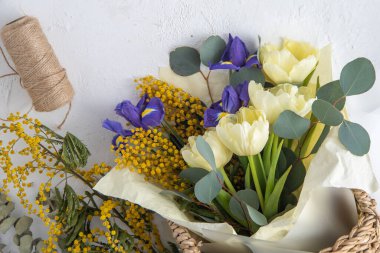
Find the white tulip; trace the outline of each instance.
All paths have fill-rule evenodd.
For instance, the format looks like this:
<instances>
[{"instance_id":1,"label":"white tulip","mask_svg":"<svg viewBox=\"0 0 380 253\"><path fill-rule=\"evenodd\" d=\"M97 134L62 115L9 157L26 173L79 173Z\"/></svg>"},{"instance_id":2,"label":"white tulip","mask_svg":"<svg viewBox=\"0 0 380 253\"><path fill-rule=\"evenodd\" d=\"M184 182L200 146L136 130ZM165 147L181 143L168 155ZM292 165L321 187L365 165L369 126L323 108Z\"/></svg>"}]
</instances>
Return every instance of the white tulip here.
<instances>
[{"instance_id":1,"label":"white tulip","mask_svg":"<svg viewBox=\"0 0 380 253\"><path fill-rule=\"evenodd\" d=\"M285 39L281 47L270 44L263 45L260 49L260 60L263 66L263 69L268 78L275 84L288 83L302 83L309 74L313 71L317 64L319 55L318 50L307 43L294 41Z\"/></svg>"},{"instance_id":2,"label":"white tulip","mask_svg":"<svg viewBox=\"0 0 380 253\"><path fill-rule=\"evenodd\" d=\"M227 147L234 153L240 156L249 156L257 154L263 149L268 139L269 133L269 124L263 111L252 108L243 107L235 114L231 114L224 117L220 120L216 128L217 133L219 138L223 143Z\"/></svg>"},{"instance_id":3,"label":"white tulip","mask_svg":"<svg viewBox=\"0 0 380 253\"><path fill-rule=\"evenodd\" d=\"M204 133L203 138L210 146L213 152L215 160L216 166L217 168L221 168L225 166L231 159L233 154L229 149L225 147L219 139L215 130L209 130ZM205 169L209 171L212 169L208 162L204 159L197 149L195 139L196 141L196 136L191 136L188 140L188 144L181 149L181 153L183 158L190 167L196 167Z\"/></svg>"},{"instance_id":4,"label":"white tulip","mask_svg":"<svg viewBox=\"0 0 380 253\"><path fill-rule=\"evenodd\" d=\"M250 103L257 109L264 111L268 120L271 124L275 122L279 115L285 110L290 110L303 117L309 113L311 109L313 103L315 99L314 94L314 90L309 87L298 87L294 85L287 83L278 85L270 89L265 90L261 84L258 84L253 81L252 80L249 84L248 92L249 90Z\"/></svg>"}]
</instances>

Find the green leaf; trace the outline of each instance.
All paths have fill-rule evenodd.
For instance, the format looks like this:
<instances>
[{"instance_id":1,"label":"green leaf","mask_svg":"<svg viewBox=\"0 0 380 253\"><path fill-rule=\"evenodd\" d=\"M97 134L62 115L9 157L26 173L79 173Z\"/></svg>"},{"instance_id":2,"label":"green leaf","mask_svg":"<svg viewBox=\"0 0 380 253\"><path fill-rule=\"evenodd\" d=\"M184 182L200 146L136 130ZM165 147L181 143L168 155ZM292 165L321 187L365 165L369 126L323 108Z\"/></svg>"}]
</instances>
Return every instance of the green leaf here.
<instances>
[{"instance_id":1,"label":"green leaf","mask_svg":"<svg viewBox=\"0 0 380 253\"><path fill-rule=\"evenodd\" d=\"M290 193L295 191L296 190L303 184L305 176L306 176L306 169L302 161L300 160L298 160L293 163L293 166L292 166L288 176L284 187L285 187L286 191Z\"/></svg>"},{"instance_id":2,"label":"green leaf","mask_svg":"<svg viewBox=\"0 0 380 253\"><path fill-rule=\"evenodd\" d=\"M204 139L202 136L198 136L196 139L196 146L198 151L202 156L209 164L213 170L216 170L216 166L215 159L213 152L210 146Z\"/></svg>"},{"instance_id":3,"label":"green leaf","mask_svg":"<svg viewBox=\"0 0 380 253\"><path fill-rule=\"evenodd\" d=\"M270 218L279 212L278 211L279 201L283 191L286 181L291 169L291 166L280 178L277 182L272 193L266 201L264 209L264 215L268 218Z\"/></svg>"},{"instance_id":4,"label":"green leaf","mask_svg":"<svg viewBox=\"0 0 380 253\"><path fill-rule=\"evenodd\" d=\"M302 83L301 87L302 86L307 86L309 83L314 73L316 68L314 68L312 72L306 77Z\"/></svg>"},{"instance_id":5,"label":"green leaf","mask_svg":"<svg viewBox=\"0 0 380 253\"><path fill-rule=\"evenodd\" d=\"M257 193L254 190L250 189L243 189L245 190L241 190L236 193L238 199L242 201L248 205L256 209L260 208L259 207L259 201Z\"/></svg>"},{"instance_id":6,"label":"green leaf","mask_svg":"<svg viewBox=\"0 0 380 253\"><path fill-rule=\"evenodd\" d=\"M199 53L196 49L189 47L179 47L170 53L169 60L171 69L177 74L181 76L188 76L196 73L200 71L200 62L201 62Z\"/></svg>"},{"instance_id":7,"label":"green leaf","mask_svg":"<svg viewBox=\"0 0 380 253\"><path fill-rule=\"evenodd\" d=\"M340 85L340 84L339 80L336 80L324 85L317 90L317 98L326 101L335 106L339 111L343 109L345 104L346 98Z\"/></svg>"},{"instance_id":8,"label":"green leaf","mask_svg":"<svg viewBox=\"0 0 380 253\"><path fill-rule=\"evenodd\" d=\"M30 227L33 221L33 219L27 216L23 216L16 222L15 227L16 234L20 235L24 233L29 230Z\"/></svg>"},{"instance_id":9,"label":"green leaf","mask_svg":"<svg viewBox=\"0 0 380 253\"><path fill-rule=\"evenodd\" d=\"M237 85L242 83L246 81L250 81L253 80L257 83L264 84L265 82L265 78L263 74L260 69L251 67L253 68L244 68L238 71L232 73L230 79L230 84L233 85Z\"/></svg>"},{"instance_id":10,"label":"green leaf","mask_svg":"<svg viewBox=\"0 0 380 253\"><path fill-rule=\"evenodd\" d=\"M9 202L5 205L1 205L0 208L0 220L2 220L8 216L15 208L15 206L13 202Z\"/></svg>"},{"instance_id":11,"label":"green leaf","mask_svg":"<svg viewBox=\"0 0 380 253\"><path fill-rule=\"evenodd\" d=\"M251 220L258 225L261 226L267 225L268 223L267 219L262 213L255 209L250 206L247 206L248 214Z\"/></svg>"},{"instance_id":12,"label":"green leaf","mask_svg":"<svg viewBox=\"0 0 380 253\"><path fill-rule=\"evenodd\" d=\"M363 93L367 91L372 87L374 83L376 78L374 66L372 65L371 61L365 58L358 58L345 65L343 69L340 76L340 84L344 93L346 96L355 95Z\"/></svg>"},{"instance_id":13,"label":"green leaf","mask_svg":"<svg viewBox=\"0 0 380 253\"><path fill-rule=\"evenodd\" d=\"M65 137L64 140L62 147L63 152L62 153L62 158L64 162L72 168L80 167L84 167L87 163L88 158L90 154L90 153L86 146L76 137L70 133L68 132Z\"/></svg>"},{"instance_id":14,"label":"green leaf","mask_svg":"<svg viewBox=\"0 0 380 253\"><path fill-rule=\"evenodd\" d=\"M280 137L288 139L297 139L301 137L308 129L310 125L310 120L301 117L292 111L288 110L285 110L280 114L278 118L275 122L273 126L274 133Z\"/></svg>"},{"instance_id":15,"label":"green leaf","mask_svg":"<svg viewBox=\"0 0 380 253\"><path fill-rule=\"evenodd\" d=\"M341 126L340 126L338 135L341 142L351 153L358 156L363 156L361 155L367 154L370 148L370 139L369 135L365 129L360 125L346 120L344 120Z\"/></svg>"},{"instance_id":16,"label":"green leaf","mask_svg":"<svg viewBox=\"0 0 380 253\"><path fill-rule=\"evenodd\" d=\"M2 221L0 225L0 231L3 235L4 234L10 229L12 225L16 222L17 218L16 218L12 216L10 217L9 217Z\"/></svg>"},{"instance_id":17,"label":"green leaf","mask_svg":"<svg viewBox=\"0 0 380 253\"><path fill-rule=\"evenodd\" d=\"M336 126L342 123L343 121L343 116L339 110L335 108L332 104L323 100L318 99L312 103L312 111L315 117L321 122L326 125L331 126Z\"/></svg>"},{"instance_id":18,"label":"green leaf","mask_svg":"<svg viewBox=\"0 0 380 253\"><path fill-rule=\"evenodd\" d=\"M205 41L204 41L200 49L200 57L201 61L205 66L209 66L210 64L214 64L220 61L226 46L226 43L221 37L217 36L211 36Z\"/></svg>"},{"instance_id":19,"label":"green leaf","mask_svg":"<svg viewBox=\"0 0 380 253\"><path fill-rule=\"evenodd\" d=\"M21 237L20 238L20 243L19 250L20 248L20 253L30 253L32 249L32 245L33 239L31 235L27 234L26 234Z\"/></svg>"},{"instance_id":20,"label":"green leaf","mask_svg":"<svg viewBox=\"0 0 380 253\"><path fill-rule=\"evenodd\" d=\"M330 127L326 125L325 125L319 138L312 150L311 153L312 154L318 153L317 152L325 139L330 131Z\"/></svg>"},{"instance_id":21,"label":"green leaf","mask_svg":"<svg viewBox=\"0 0 380 253\"><path fill-rule=\"evenodd\" d=\"M206 204L210 204L215 198L218 194L222 188L222 177L218 172L212 171L211 171L204 177L195 184L194 192L197 199L201 202Z\"/></svg>"},{"instance_id":22,"label":"green leaf","mask_svg":"<svg viewBox=\"0 0 380 253\"><path fill-rule=\"evenodd\" d=\"M231 197L229 203L229 208L232 215L236 220L240 223L244 224L244 226L248 226L248 222L247 217L248 219L248 213L246 209L246 207L247 205L240 201L235 197Z\"/></svg>"},{"instance_id":23,"label":"green leaf","mask_svg":"<svg viewBox=\"0 0 380 253\"><path fill-rule=\"evenodd\" d=\"M200 168L190 167L180 172L179 176L183 179L187 180L194 184L196 183L202 178L210 172L202 168Z\"/></svg>"}]
</instances>

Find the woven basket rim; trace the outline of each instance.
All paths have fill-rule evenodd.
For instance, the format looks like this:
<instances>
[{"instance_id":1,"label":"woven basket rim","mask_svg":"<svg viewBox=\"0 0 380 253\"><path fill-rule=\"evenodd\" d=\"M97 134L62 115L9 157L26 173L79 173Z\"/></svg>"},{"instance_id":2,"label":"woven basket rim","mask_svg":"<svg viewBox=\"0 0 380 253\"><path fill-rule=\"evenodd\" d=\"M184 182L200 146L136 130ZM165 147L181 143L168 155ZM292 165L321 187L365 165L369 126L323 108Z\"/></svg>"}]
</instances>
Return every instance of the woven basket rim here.
<instances>
[{"instance_id":1,"label":"woven basket rim","mask_svg":"<svg viewBox=\"0 0 380 253\"><path fill-rule=\"evenodd\" d=\"M355 199L358 212L358 221L349 234L340 237L332 246L320 251L320 253L380 253L380 220L376 210L376 201L371 198L369 194L362 190L356 189L352 189ZM202 242L197 240L191 235L187 229L180 226L171 221L168 221L170 227L173 232L173 237L175 238L180 249L184 253L201 253L200 249Z\"/></svg>"}]
</instances>

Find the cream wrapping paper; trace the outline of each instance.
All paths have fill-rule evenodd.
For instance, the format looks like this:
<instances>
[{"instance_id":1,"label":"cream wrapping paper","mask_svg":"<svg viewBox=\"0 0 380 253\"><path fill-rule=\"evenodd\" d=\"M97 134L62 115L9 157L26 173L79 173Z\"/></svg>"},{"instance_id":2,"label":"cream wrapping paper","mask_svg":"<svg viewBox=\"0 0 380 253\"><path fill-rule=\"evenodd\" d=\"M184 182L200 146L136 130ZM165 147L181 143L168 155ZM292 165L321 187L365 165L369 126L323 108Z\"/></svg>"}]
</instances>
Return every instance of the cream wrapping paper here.
<instances>
[{"instance_id":1,"label":"cream wrapping paper","mask_svg":"<svg viewBox=\"0 0 380 253\"><path fill-rule=\"evenodd\" d=\"M255 253L288 253L316 252L325 247L329 246L340 236L349 232L356 222L357 218L355 203L352 193L349 189L354 188L365 190L369 193L373 193L378 190L378 184L372 169L368 155L360 157L353 155L343 147L337 137L337 128L332 130L311 163L307 173L298 204L295 208L274 220L268 225L263 227L252 237L238 236L230 225L226 223L215 223L195 222L180 210L173 199L160 193L162 189L145 181L142 175L131 172L127 169L113 169L97 183L94 189L106 195L123 199L138 204L159 214L166 219L171 220L182 226L186 227L208 240L213 242L234 243L244 244ZM200 85L201 76L194 75L189 79L177 76L165 67L160 69L160 78L166 81L177 85L190 93L195 89L200 95L205 94L204 83ZM328 46L321 50L319 64L311 82L316 83L316 76L320 77L321 85L331 81L331 48ZM212 82L220 83L214 90L213 94L221 94L221 90L226 85L225 72L220 77L216 73ZM197 86L191 85L197 82Z\"/></svg>"}]
</instances>

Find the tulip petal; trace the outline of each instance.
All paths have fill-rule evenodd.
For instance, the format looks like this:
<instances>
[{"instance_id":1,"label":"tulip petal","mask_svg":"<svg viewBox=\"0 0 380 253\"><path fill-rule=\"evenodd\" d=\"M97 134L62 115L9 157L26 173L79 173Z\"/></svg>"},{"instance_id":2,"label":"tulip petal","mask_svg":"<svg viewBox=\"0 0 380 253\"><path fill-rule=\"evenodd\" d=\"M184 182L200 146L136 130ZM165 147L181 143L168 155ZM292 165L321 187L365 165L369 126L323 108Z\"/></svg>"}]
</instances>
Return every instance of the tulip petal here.
<instances>
[{"instance_id":1,"label":"tulip petal","mask_svg":"<svg viewBox=\"0 0 380 253\"><path fill-rule=\"evenodd\" d=\"M292 83L302 83L307 76L312 72L315 67L317 63L317 60L315 56L312 55L308 57L300 61L300 62L293 66L293 67L289 74Z\"/></svg>"},{"instance_id":2,"label":"tulip petal","mask_svg":"<svg viewBox=\"0 0 380 253\"><path fill-rule=\"evenodd\" d=\"M289 82L290 81L287 72L286 72L281 68L277 65L272 63L264 63L263 65L263 69L266 74L271 80L272 81L277 84Z\"/></svg>"},{"instance_id":3,"label":"tulip petal","mask_svg":"<svg viewBox=\"0 0 380 253\"><path fill-rule=\"evenodd\" d=\"M224 90L222 94L222 107L224 112L232 113L233 114L241 107L239 98L237 93L235 89L230 85L228 85Z\"/></svg>"},{"instance_id":4,"label":"tulip petal","mask_svg":"<svg viewBox=\"0 0 380 253\"><path fill-rule=\"evenodd\" d=\"M142 127L141 119L140 114L140 110L135 106L128 100L125 100L117 105L115 109L116 113L118 115L123 117L133 125L133 126L138 127Z\"/></svg>"},{"instance_id":5,"label":"tulip petal","mask_svg":"<svg viewBox=\"0 0 380 253\"><path fill-rule=\"evenodd\" d=\"M287 39L285 39L283 43L283 47L290 51L299 61L307 57L312 55L317 56L319 51L310 44L305 42L299 42Z\"/></svg>"},{"instance_id":6,"label":"tulip petal","mask_svg":"<svg viewBox=\"0 0 380 253\"><path fill-rule=\"evenodd\" d=\"M141 115L141 121L144 129L148 129L150 127L155 127L160 125L163 119L165 114L164 110L164 106L162 102L159 98L153 97L155 98L150 99L150 100L147 105L144 109Z\"/></svg>"}]
</instances>

